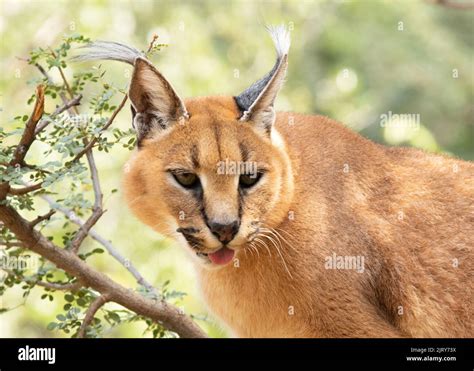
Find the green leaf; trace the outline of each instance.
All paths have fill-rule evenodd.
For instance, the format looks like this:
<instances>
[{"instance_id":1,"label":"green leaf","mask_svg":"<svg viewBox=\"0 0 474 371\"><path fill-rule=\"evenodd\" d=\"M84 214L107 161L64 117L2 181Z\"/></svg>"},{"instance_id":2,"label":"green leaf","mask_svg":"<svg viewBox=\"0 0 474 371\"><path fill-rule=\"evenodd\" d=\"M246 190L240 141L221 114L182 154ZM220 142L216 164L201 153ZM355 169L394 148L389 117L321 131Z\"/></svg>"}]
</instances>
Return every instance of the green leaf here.
<instances>
[{"instance_id":1,"label":"green leaf","mask_svg":"<svg viewBox=\"0 0 474 371\"><path fill-rule=\"evenodd\" d=\"M74 296L70 294L66 294L64 297L67 302L73 302L74 300Z\"/></svg>"},{"instance_id":2,"label":"green leaf","mask_svg":"<svg viewBox=\"0 0 474 371\"><path fill-rule=\"evenodd\" d=\"M115 322L120 323L121 321L121 320L120 316L116 313L112 311L111 311L107 313L109 314L108 315L111 320Z\"/></svg>"},{"instance_id":3,"label":"green leaf","mask_svg":"<svg viewBox=\"0 0 474 371\"><path fill-rule=\"evenodd\" d=\"M54 322L50 322L47 326L47 330L52 331L57 328L58 324Z\"/></svg>"}]
</instances>

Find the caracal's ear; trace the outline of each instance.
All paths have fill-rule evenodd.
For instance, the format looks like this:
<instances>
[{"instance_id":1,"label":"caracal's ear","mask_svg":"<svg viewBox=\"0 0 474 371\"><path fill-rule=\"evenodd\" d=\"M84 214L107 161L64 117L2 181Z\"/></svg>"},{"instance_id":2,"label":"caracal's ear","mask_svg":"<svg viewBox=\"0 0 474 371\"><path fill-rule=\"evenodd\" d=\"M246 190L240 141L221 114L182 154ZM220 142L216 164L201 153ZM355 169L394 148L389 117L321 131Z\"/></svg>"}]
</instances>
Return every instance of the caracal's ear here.
<instances>
[{"instance_id":1,"label":"caracal's ear","mask_svg":"<svg viewBox=\"0 0 474 371\"><path fill-rule=\"evenodd\" d=\"M134 48L119 43L103 41L96 41L84 47L87 51L81 53L72 59L77 61L90 60L115 60L127 63L133 65L134 69L129 91L129 96L132 104L133 124L137 132L138 144L146 137L150 137L168 128L175 123L188 118L188 114L183 102L176 93L170 84L145 56L143 53Z\"/></svg>"},{"instance_id":2,"label":"caracal's ear","mask_svg":"<svg viewBox=\"0 0 474 371\"><path fill-rule=\"evenodd\" d=\"M148 136L158 131L163 130L180 121L188 119L188 114L183 102L174 90L170 84L156 68L145 58L140 57L135 60L133 75L129 91L129 96L135 112L134 117L134 126L137 131L139 141Z\"/></svg>"},{"instance_id":3,"label":"caracal's ear","mask_svg":"<svg viewBox=\"0 0 474 371\"><path fill-rule=\"evenodd\" d=\"M275 99L285 79L288 63L288 53L290 46L290 37L289 32L285 26L267 27L275 46L277 54L277 59L275 64L271 71L234 99L242 113L240 121L247 121L264 134L269 135L276 116L274 106Z\"/></svg>"}]
</instances>

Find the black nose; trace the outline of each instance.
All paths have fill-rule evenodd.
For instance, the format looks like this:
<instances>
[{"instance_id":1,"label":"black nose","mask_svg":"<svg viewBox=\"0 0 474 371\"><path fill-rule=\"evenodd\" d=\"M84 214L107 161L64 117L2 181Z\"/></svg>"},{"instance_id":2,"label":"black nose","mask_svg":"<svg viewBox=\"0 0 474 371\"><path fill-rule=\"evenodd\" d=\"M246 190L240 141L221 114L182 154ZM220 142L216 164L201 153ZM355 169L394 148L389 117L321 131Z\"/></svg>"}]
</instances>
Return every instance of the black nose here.
<instances>
[{"instance_id":1,"label":"black nose","mask_svg":"<svg viewBox=\"0 0 474 371\"><path fill-rule=\"evenodd\" d=\"M209 222L208 226L210 230L219 240L221 243L225 244L229 243L234 237L237 233L239 229L239 221L235 221L229 224L224 224Z\"/></svg>"}]
</instances>

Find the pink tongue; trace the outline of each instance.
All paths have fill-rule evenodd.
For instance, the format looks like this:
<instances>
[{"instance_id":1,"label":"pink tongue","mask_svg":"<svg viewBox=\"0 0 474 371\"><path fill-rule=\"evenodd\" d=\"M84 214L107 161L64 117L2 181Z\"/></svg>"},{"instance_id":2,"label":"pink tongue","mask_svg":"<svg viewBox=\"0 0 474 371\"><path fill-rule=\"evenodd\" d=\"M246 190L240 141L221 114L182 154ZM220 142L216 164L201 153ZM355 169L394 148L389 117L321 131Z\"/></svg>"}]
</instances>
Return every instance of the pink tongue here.
<instances>
[{"instance_id":1,"label":"pink tongue","mask_svg":"<svg viewBox=\"0 0 474 371\"><path fill-rule=\"evenodd\" d=\"M213 253L208 254L208 256L212 262L212 263L220 265L223 265L228 263L233 259L234 255L234 251L226 247L224 247L219 250Z\"/></svg>"}]
</instances>

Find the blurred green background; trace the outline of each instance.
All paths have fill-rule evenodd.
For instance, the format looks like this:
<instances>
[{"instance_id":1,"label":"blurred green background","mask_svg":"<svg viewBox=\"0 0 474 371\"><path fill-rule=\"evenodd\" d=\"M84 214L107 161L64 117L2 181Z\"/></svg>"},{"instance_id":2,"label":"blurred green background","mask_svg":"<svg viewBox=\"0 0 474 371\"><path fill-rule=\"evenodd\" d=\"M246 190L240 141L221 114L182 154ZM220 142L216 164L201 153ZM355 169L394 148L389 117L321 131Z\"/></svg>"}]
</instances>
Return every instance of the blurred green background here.
<instances>
[{"instance_id":1,"label":"blurred green background","mask_svg":"<svg viewBox=\"0 0 474 371\"><path fill-rule=\"evenodd\" d=\"M153 57L154 63L172 83L182 97L222 94L235 95L269 70L274 63L274 51L263 25L284 23L293 31L288 80L277 101L276 109L328 115L375 141L391 145L409 145L435 152L444 152L471 161L474 157L473 89L474 85L473 47L474 43L474 11L455 9L419 0L393 1L135 1L26 1L0 0L1 64L1 125L10 128L12 117L30 112L26 102L33 92L33 84L27 82L38 76L38 71L20 59L28 56L30 50L39 46L56 46L64 34L79 33L94 39L118 41L145 50L154 33L169 46ZM118 147L108 154L98 153L97 158L104 194L118 187L119 192L105 198L107 211L95 230L111 240L151 283L158 285L169 279L173 289L188 292L181 304L187 313L206 314L206 308L200 299L192 266L181 249L140 224L127 210L120 192L121 169L129 154L127 150ZM30 337L63 336L46 330L46 326L62 308L62 300L52 302L39 300L42 290L37 288L24 304L19 290L7 292L2 305L19 308L0 315L0 337ZM97 256L92 261L96 267L121 283L133 287L134 281L125 270L108 256ZM104 62L105 80L124 88L130 79L130 67L112 62ZM420 125L418 129L397 126L381 127L381 114L420 114ZM141 337L143 329L136 325L123 325L104 336ZM199 322L212 336L227 336L225 329L211 319ZM113 125L126 130L132 125L129 110L124 108ZM67 67L66 74L71 77L74 70L91 68L93 64ZM99 92L86 91L84 104ZM85 244L94 245L89 239Z\"/></svg>"}]
</instances>

